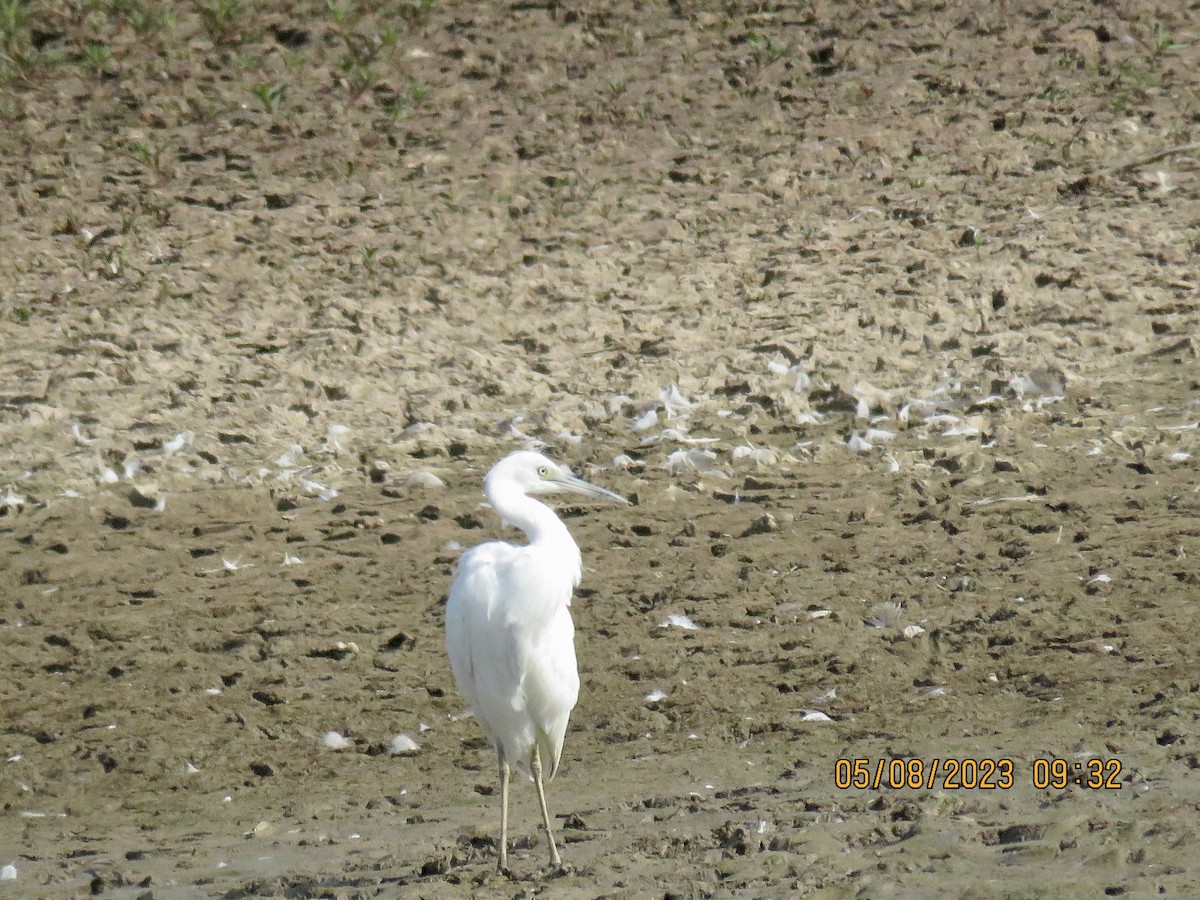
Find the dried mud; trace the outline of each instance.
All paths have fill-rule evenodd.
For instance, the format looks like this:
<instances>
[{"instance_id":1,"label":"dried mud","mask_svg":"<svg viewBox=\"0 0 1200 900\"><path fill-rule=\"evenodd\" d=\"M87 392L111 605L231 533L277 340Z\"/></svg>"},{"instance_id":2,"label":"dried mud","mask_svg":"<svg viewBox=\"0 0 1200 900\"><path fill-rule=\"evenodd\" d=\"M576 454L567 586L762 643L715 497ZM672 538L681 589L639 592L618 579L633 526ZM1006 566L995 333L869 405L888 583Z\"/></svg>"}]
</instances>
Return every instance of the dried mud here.
<instances>
[{"instance_id":1,"label":"dried mud","mask_svg":"<svg viewBox=\"0 0 1200 900\"><path fill-rule=\"evenodd\" d=\"M1193 896L1199 893L1196 618L1200 558L1197 165L1200 74L1196 4L710 3L613 3L380 5L337 26L322 4L252 4L223 28L182 7L172 28L138 35L118 10L71 19L72 4L34 3L27 37L63 58L13 75L2 89L0 355L0 667L0 856L2 896L221 897L664 897ZM456 695L441 641L442 609L458 548L503 532L481 503L481 473L527 437L637 505L565 508L587 567L575 608L583 688L551 795L569 871L547 874L532 789L516 786L511 879L494 875L497 799L492 757ZM837 760L1011 760L1011 788L838 788ZM1118 790L1035 787L1035 759L1119 760ZM417 752L388 755L395 734L413 735ZM374 43L389 23L399 26L393 49Z\"/></svg>"}]
</instances>

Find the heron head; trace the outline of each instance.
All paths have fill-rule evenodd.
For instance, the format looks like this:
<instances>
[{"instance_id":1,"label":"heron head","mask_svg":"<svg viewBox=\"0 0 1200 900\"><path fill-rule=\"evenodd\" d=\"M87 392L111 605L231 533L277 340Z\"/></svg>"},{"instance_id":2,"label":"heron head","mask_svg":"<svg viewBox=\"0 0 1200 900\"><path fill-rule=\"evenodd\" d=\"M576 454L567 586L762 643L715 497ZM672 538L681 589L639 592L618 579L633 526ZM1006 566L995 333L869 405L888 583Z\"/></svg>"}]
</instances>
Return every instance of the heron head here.
<instances>
[{"instance_id":1,"label":"heron head","mask_svg":"<svg viewBox=\"0 0 1200 900\"><path fill-rule=\"evenodd\" d=\"M555 462L539 452L531 451L517 451L507 456L495 465L486 477L486 487L489 492L497 488L515 488L526 495L534 495L564 492L572 492L625 505L628 501L617 494L578 478L567 468Z\"/></svg>"}]
</instances>

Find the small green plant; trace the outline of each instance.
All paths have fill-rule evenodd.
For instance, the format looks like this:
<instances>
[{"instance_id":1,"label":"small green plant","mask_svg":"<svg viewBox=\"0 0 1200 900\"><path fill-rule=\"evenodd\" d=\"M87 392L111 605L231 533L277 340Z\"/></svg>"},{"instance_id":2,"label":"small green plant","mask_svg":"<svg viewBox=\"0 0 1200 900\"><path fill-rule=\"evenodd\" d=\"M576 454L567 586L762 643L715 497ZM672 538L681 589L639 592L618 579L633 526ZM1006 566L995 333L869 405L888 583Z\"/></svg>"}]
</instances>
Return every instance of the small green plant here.
<instances>
[{"instance_id":1,"label":"small green plant","mask_svg":"<svg viewBox=\"0 0 1200 900\"><path fill-rule=\"evenodd\" d=\"M83 62L97 76L102 75L112 56L111 49L103 44L92 43L85 46L83 50Z\"/></svg>"},{"instance_id":2,"label":"small green plant","mask_svg":"<svg viewBox=\"0 0 1200 900\"><path fill-rule=\"evenodd\" d=\"M135 140L125 146L126 154L150 173L161 179L169 175L170 163L161 146L151 142L142 140Z\"/></svg>"},{"instance_id":3,"label":"small green plant","mask_svg":"<svg viewBox=\"0 0 1200 900\"><path fill-rule=\"evenodd\" d=\"M424 84L412 82L404 90L395 94L384 102L383 108L393 122L405 116L428 97L431 88Z\"/></svg>"},{"instance_id":4,"label":"small green plant","mask_svg":"<svg viewBox=\"0 0 1200 900\"><path fill-rule=\"evenodd\" d=\"M859 82L854 82L845 86L844 91L844 96L847 102L851 105L860 105L867 101L873 93L871 88Z\"/></svg>"},{"instance_id":5,"label":"small green plant","mask_svg":"<svg viewBox=\"0 0 1200 900\"><path fill-rule=\"evenodd\" d=\"M355 3L351 0L344 0L340 3L335 0L326 0L326 10L335 27L339 29L344 29L352 26L357 20Z\"/></svg>"},{"instance_id":6,"label":"small green plant","mask_svg":"<svg viewBox=\"0 0 1200 900\"><path fill-rule=\"evenodd\" d=\"M243 37L243 26L247 11L246 6L239 0L208 0L196 6L205 29L215 44L224 45L238 43Z\"/></svg>"},{"instance_id":7,"label":"small green plant","mask_svg":"<svg viewBox=\"0 0 1200 900\"><path fill-rule=\"evenodd\" d=\"M347 51L339 59L337 81L346 91L351 101L355 102L378 83L377 62L396 47L398 33L395 27L377 28L373 21L368 21L360 12L353 0L326 0L326 8L333 25L333 30L344 43Z\"/></svg>"},{"instance_id":8,"label":"small green plant","mask_svg":"<svg viewBox=\"0 0 1200 900\"><path fill-rule=\"evenodd\" d=\"M363 267L369 271L373 271L375 261L377 253L377 248L365 246L361 248L361 260Z\"/></svg>"},{"instance_id":9,"label":"small green plant","mask_svg":"<svg viewBox=\"0 0 1200 900\"><path fill-rule=\"evenodd\" d=\"M27 0L0 0L0 47L3 47L5 54L10 56L27 43L28 38L29 10Z\"/></svg>"},{"instance_id":10,"label":"small green plant","mask_svg":"<svg viewBox=\"0 0 1200 900\"><path fill-rule=\"evenodd\" d=\"M100 272L103 277L110 279L119 277L126 266L126 255L130 246L126 243L122 243L115 245L94 245L88 249L87 254L92 261L99 263Z\"/></svg>"},{"instance_id":11,"label":"small green plant","mask_svg":"<svg viewBox=\"0 0 1200 900\"><path fill-rule=\"evenodd\" d=\"M792 49L790 45L776 41L769 37L757 32L750 31L745 34L746 43L756 52L760 59L760 63L771 63L791 55Z\"/></svg>"},{"instance_id":12,"label":"small green plant","mask_svg":"<svg viewBox=\"0 0 1200 900\"><path fill-rule=\"evenodd\" d=\"M1137 87L1146 88L1159 86L1161 82L1161 74L1135 65L1126 64L1118 67L1118 74L1121 79Z\"/></svg>"},{"instance_id":13,"label":"small green plant","mask_svg":"<svg viewBox=\"0 0 1200 900\"><path fill-rule=\"evenodd\" d=\"M213 122L225 110L222 105L206 97L200 98L189 96L187 100L188 111L191 119L195 124L207 125Z\"/></svg>"},{"instance_id":14,"label":"small green plant","mask_svg":"<svg viewBox=\"0 0 1200 900\"><path fill-rule=\"evenodd\" d=\"M342 77L338 81L345 89L351 102L355 102L370 90L379 80L374 66L367 64L356 64L347 59L342 59L341 66Z\"/></svg>"},{"instance_id":15,"label":"small green plant","mask_svg":"<svg viewBox=\"0 0 1200 900\"><path fill-rule=\"evenodd\" d=\"M307 68L308 62L308 57L301 49L285 49L282 55L282 59L285 70L291 73L296 74L303 72Z\"/></svg>"},{"instance_id":16,"label":"small green plant","mask_svg":"<svg viewBox=\"0 0 1200 900\"><path fill-rule=\"evenodd\" d=\"M596 100L589 105L580 120L593 124L604 123L618 126L626 124L636 118L636 110L631 107L627 101L628 84L623 80L615 80L599 90Z\"/></svg>"},{"instance_id":17,"label":"small green plant","mask_svg":"<svg viewBox=\"0 0 1200 900\"><path fill-rule=\"evenodd\" d=\"M264 110L271 115L276 114L286 94L286 86L278 83L273 84L265 83L260 83L254 87L253 92L262 104Z\"/></svg>"},{"instance_id":18,"label":"small green plant","mask_svg":"<svg viewBox=\"0 0 1200 900\"><path fill-rule=\"evenodd\" d=\"M399 12L401 16L410 21L416 20L427 16L434 6L435 0L406 0L401 5Z\"/></svg>"},{"instance_id":19,"label":"small green plant","mask_svg":"<svg viewBox=\"0 0 1200 900\"><path fill-rule=\"evenodd\" d=\"M171 31L175 28L176 17L173 11L156 0L114 0L113 12L121 16L136 35L145 38L158 32Z\"/></svg>"},{"instance_id":20,"label":"small green plant","mask_svg":"<svg viewBox=\"0 0 1200 900\"><path fill-rule=\"evenodd\" d=\"M243 72L258 72L264 67L264 61L261 55L255 52L239 50L231 54L230 64L237 69Z\"/></svg>"},{"instance_id":21,"label":"small green plant","mask_svg":"<svg viewBox=\"0 0 1200 900\"><path fill-rule=\"evenodd\" d=\"M145 141L132 141L128 148L128 152L131 157L145 167L158 169L161 159L161 151L155 146Z\"/></svg>"},{"instance_id":22,"label":"small green plant","mask_svg":"<svg viewBox=\"0 0 1200 900\"><path fill-rule=\"evenodd\" d=\"M29 71L38 59L38 52L31 43L29 29L29 21L30 15L27 0L0 0L0 85L27 77Z\"/></svg>"},{"instance_id":23,"label":"small green plant","mask_svg":"<svg viewBox=\"0 0 1200 900\"><path fill-rule=\"evenodd\" d=\"M1127 115L1134 99L1131 92L1128 88L1120 87L1112 90L1109 95L1109 106L1114 115L1121 116Z\"/></svg>"},{"instance_id":24,"label":"small green plant","mask_svg":"<svg viewBox=\"0 0 1200 900\"><path fill-rule=\"evenodd\" d=\"M1156 20L1155 24L1151 47L1152 53L1156 58L1176 50L1178 46L1174 40L1170 31L1164 23Z\"/></svg>"}]
</instances>

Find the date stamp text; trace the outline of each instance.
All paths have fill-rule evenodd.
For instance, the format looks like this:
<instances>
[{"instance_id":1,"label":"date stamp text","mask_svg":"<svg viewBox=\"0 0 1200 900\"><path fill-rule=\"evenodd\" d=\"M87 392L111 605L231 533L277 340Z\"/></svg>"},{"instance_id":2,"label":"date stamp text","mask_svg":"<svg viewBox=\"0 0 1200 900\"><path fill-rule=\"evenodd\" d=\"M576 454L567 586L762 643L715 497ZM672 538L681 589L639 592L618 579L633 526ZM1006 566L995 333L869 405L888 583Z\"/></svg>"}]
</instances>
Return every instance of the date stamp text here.
<instances>
[{"instance_id":1,"label":"date stamp text","mask_svg":"<svg viewBox=\"0 0 1200 900\"><path fill-rule=\"evenodd\" d=\"M834 766L834 786L841 790L915 789L968 790L1011 790L1019 783L1027 783L1036 789L1064 789L1070 785L1091 790L1120 790L1123 763L1117 758L1092 758L1076 761L1060 758L1036 758L1024 772L1018 762L1010 758L897 758L838 758Z\"/></svg>"}]
</instances>

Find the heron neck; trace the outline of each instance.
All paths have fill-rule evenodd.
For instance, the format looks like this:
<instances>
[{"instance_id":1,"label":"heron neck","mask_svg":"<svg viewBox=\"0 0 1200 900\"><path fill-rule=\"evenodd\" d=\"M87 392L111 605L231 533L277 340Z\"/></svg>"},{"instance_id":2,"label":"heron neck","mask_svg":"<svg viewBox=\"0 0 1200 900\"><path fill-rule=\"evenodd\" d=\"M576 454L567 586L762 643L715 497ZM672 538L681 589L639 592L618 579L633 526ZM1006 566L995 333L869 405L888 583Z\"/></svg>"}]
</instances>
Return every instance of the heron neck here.
<instances>
[{"instance_id":1,"label":"heron neck","mask_svg":"<svg viewBox=\"0 0 1200 900\"><path fill-rule=\"evenodd\" d=\"M505 523L513 525L525 533L531 545L560 548L578 558L579 550L566 526L550 508L541 502L519 491L506 491L502 489L487 491L489 502Z\"/></svg>"}]
</instances>

